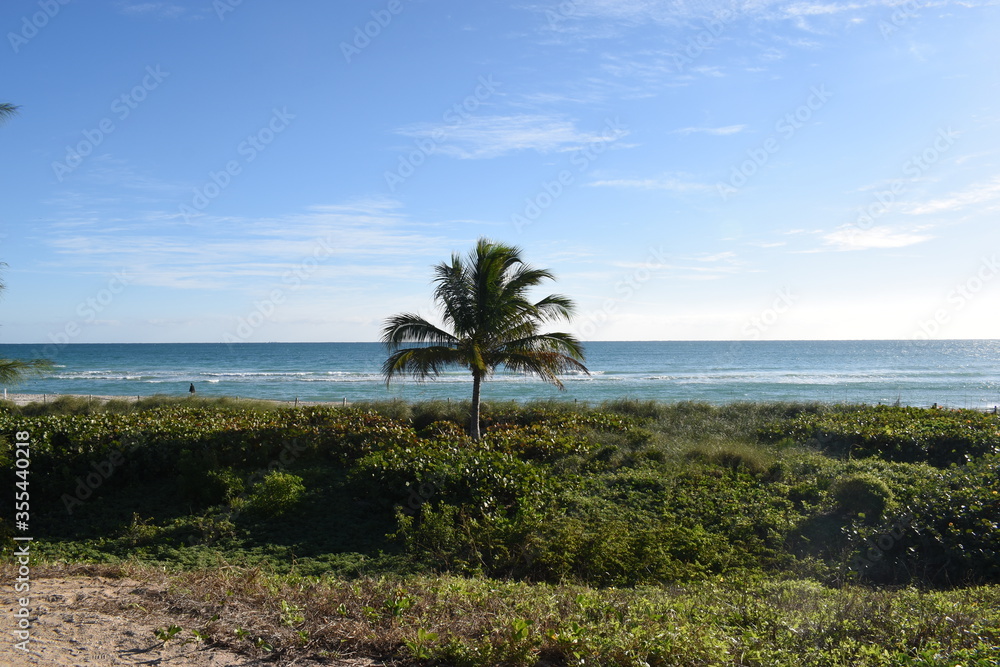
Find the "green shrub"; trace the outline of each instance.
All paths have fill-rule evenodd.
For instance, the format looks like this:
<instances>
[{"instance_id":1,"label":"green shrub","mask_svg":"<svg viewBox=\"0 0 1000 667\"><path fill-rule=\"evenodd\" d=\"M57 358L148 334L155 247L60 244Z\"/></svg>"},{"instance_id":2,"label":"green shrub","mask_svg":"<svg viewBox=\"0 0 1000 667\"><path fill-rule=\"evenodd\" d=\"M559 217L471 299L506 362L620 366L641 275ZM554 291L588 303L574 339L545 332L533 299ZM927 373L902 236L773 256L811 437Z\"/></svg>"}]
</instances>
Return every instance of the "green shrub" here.
<instances>
[{"instance_id":1,"label":"green shrub","mask_svg":"<svg viewBox=\"0 0 1000 667\"><path fill-rule=\"evenodd\" d=\"M45 402L33 402L19 408L23 416L58 415L68 415L91 414L98 411L101 401L94 401L88 397L70 396L59 396Z\"/></svg>"},{"instance_id":2,"label":"green shrub","mask_svg":"<svg viewBox=\"0 0 1000 667\"><path fill-rule=\"evenodd\" d=\"M412 426L419 431L436 422L450 422L459 426L463 429L467 427L470 417L470 403L466 401L462 402L458 401L448 402L440 400L434 400L420 403L412 407ZM484 403L481 407L481 413L486 414L489 405Z\"/></svg>"},{"instance_id":3,"label":"green shrub","mask_svg":"<svg viewBox=\"0 0 1000 667\"><path fill-rule=\"evenodd\" d=\"M52 540L38 549L90 558L135 558L190 563L211 558L212 551L322 571L336 566L353 572L431 567L512 577L619 585L693 579L749 571L811 572L825 581L841 582L845 563L858 561L861 580L926 586L1000 580L998 457L983 453L998 443L998 423L993 416L947 411L751 403L729 404L622 402L618 412L598 411L569 402L497 403L484 407L484 439L474 443L464 434L467 405L446 402L259 410L238 404L165 401L149 409L107 405L97 413L25 416L0 410L0 461L10 471L13 434L21 429L32 433L32 483L70 493L95 470L114 470L94 500L86 503L87 521L68 521L61 502L31 515L35 526ZM872 456L836 458L801 444L819 445L817 428L852 439L848 450L856 456L869 446ZM973 445L954 466L936 467L922 461L961 450L941 448L961 437ZM180 538L204 547L197 557L174 550ZM287 513L281 521L239 521L240 510L267 518ZM277 462L282 469L251 487L249 480ZM134 510L148 519L121 530ZM747 437L760 431L769 444ZM296 562L288 555L314 553ZM389 541L395 530L403 544Z\"/></svg>"},{"instance_id":4,"label":"green shrub","mask_svg":"<svg viewBox=\"0 0 1000 667\"><path fill-rule=\"evenodd\" d=\"M724 536L710 533L697 525L678 525L675 517L666 517L658 520L633 511L626 511L612 506L596 504L585 508L575 508L574 514L552 513L530 526L511 532L521 540L525 557L524 572L535 579L553 581L574 581L606 586L622 586L698 579L709 573L724 570L732 550Z\"/></svg>"},{"instance_id":5,"label":"green shrub","mask_svg":"<svg viewBox=\"0 0 1000 667\"><path fill-rule=\"evenodd\" d=\"M910 582L916 580L928 585L947 586L1000 581L1000 551L997 540L1000 529L1000 456L991 456L966 466L958 466L942 472L936 482L925 489L917 500L909 505L905 514L905 527L892 550L881 563L885 579L895 582Z\"/></svg>"},{"instance_id":6,"label":"green shrub","mask_svg":"<svg viewBox=\"0 0 1000 667\"><path fill-rule=\"evenodd\" d=\"M221 397L178 397L161 395L147 396L135 401L130 398L118 398L107 400L85 396L57 396L43 402L33 402L23 406L16 406L12 401L3 406L13 413L28 417L43 416L91 415L104 414L129 414L137 412L145 412L162 408L189 408L233 411L237 410L272 411L282 408L280 404L270 401Z\"/></svg>"},{"instance_id":7,"label":"green shrub","mask_svg":"<svg viewBox=\"0 0 1000 667\"><path fill-rule=\"evenodd\" d=\"M601 411L610 412L633 417L650 420L657 420L669 410L669 405L653 400L643 400L632 398L622 398L614 400L608 401L601 404Z\"/></svg>"},{"instance_id":8,"label":"green shrub","mask_svg":"<svg viewBox=\"0 0 1000 667\"><path fill-rule=\"evenodd\" d=\"M411 422L413 415L413 404L402 399L392 399L384 401L363 401L351 404L353 409L374 412L394 420L402 422Z\"/></svg>"},{"instance_id":9,"label":"green shrub","mask_svg":"<svg viewBox=\"0 0 1000 667\"><path fill-rule=\"evenodd\" d=\"M862 515L866 520L873 521L880 519L883 515L894 503L893 493L886 482L870 474L856 474L838 479L832 484L828 491L836 510L851 515Z\"/></svg>"},{"instance_id":10,"label":"green shrub","mask_svg":"<svg viewBox=\"0 0 1000 667\"><path fill-rule=\"evenodd\" d=\"M131 547L135 547L149 544L153 542L163 530L162 528L157 526L152 523L152 519L144 519L137 513L133 513L131 521L129 525L122 529L120 538Z\"/></svg>"},{"instance_id":11,"label":"green shrub","mask_svg":"<svg viewBox=\"0 0 1000 667\"><path fill-rule=\"evenodd\" d=\"M302 478L293 474L275 470L267 474L262 481L252 487L249 496L246 500L246 509L253 513L264 517L273 518L282 515L299 502L306 489Z\"/></svg>"},{"instance_id":12,"label":"green shrub","mask_svg":"<svg viewBox=\"0 0 1000 667\"><path fill-rule=\"evenodd\" d=\"M418 518L399 511L397 515L399 526L396 536L403 540L409 553L420 559L433 563L439 570L471 574L481 571L482 557L475 545L475 537L484 537L469 534L468 530L469 526L464 513L459 507L445 503L438 503L436 507L429 505L423 508Z\"/></svg>"},{"instance_id":13,"label":"green shrub","mask_svg":"<svg viewBox=\"0 0 1000 667\"><path fill-rule=\"evenodd\" d=\"M761 476L768 472L775 462L774 456L769 452L758 446L737 442L726 442L722 443L707 443L696 446L688 452L688 457L722 467L737 470L741 469L757 476Z\"/></svg>"},{"instance_id":14,"label":"green shrub","mask_svg":"<svg viewBox=\"0 0 1000 667\"><path fill-rule=\"evenodd\" d=\"M514 453L490 450L482 443L472 446L463 446L449 441L422 441L416 447L396 448L375 452L359 460L350 472L350 481L358 492L404 504L410 500L414 489L419 489L421 497L418 507L433 497L435 501L476 508L480 511L501 512L515 511L525 501L533 501L545 491L545 481L538 465L520 459Z\"/></svg>"},{"instance_id":15,"label":"green shrub","mask_svg":"<svg viewBox=\"0 0 1000 667\"><path fill-rule=\"evenodd\" d=\"M456 423L451 421L435 421L418 431L418 435L424 439L438 440L459 443L463 443L467 442L469 437L463 427Z\"/></svg>"},{"instance_id":16,"label":"green shrub","mask_svg":"<svg viewBox=\"0 0 1000 667\"><path fill-rule=\"evenodd\" d=\"M191 522L193 530L192 537L188 542L200 544L211 544L221 539L232 537L236 534L236 526L227 515L215 516L197 516Z\"/></svg>"},{"instance_id":17,"label":"green shrub","mask_svg":"<svg viewBox=\"0 0 1000 667\"><path fill-rule=\"evenodd\" d=\"M986 455L1000 452L1000 417L973 410L926 409L910 407L868 406L827 413L804 413L789 419L775 421L759 429L758 434L764 441L775 442L790 437L800 444L812 445L832 455L844 457L878 457L888 461L911 462L926 462L939 467L967 463Z\"/></svg>"},{"instance_id":18,"label":"green shrub","mask_svg":"<svg viewBox=\"0 0 1000 667\"><path fill-rule=\"evenodd\" d=\"M245 487L243 478L231 468L209 471L207 478L208 493L210 497L209 503L214 504L225 502L230 502L244 493Z\"/></svg>"}]
</instances>

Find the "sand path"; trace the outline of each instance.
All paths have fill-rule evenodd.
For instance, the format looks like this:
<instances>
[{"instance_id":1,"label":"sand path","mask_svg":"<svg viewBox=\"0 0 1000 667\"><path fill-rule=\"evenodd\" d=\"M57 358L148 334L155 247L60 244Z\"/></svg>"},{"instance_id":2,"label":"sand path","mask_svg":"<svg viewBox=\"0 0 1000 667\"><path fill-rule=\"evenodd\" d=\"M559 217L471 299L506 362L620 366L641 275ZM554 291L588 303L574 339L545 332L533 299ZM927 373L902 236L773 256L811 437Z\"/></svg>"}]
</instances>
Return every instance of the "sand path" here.
<instances>
[{"instance_id":1,"label":"sand path","mask_svg":"<svg viewBox=\"0 0 1000 667\"><path fill-rule=\"evenodd\" d=\"M6 581L0 591L2 605L0 621L0 667L110 667L144 665L163 667L259 667L276 665L366 667L374 665L372 661L319 661L311 659L282 660L267 656L259 658L192 641L185 643L181 637L190 639L190 632L183 633L165 643L156 638L154 631L175 623L185 628L183 618L151 611L150 596L158 596L167 590L166 582L144 582L133 579L116 579L101 577L47 575L43 573L31 580L30 637L27 653L16 648L14 634L18 621L14 615L19 607L16 598L24 593L16 593L11 582Z\"/></svg>"}]
</instances>

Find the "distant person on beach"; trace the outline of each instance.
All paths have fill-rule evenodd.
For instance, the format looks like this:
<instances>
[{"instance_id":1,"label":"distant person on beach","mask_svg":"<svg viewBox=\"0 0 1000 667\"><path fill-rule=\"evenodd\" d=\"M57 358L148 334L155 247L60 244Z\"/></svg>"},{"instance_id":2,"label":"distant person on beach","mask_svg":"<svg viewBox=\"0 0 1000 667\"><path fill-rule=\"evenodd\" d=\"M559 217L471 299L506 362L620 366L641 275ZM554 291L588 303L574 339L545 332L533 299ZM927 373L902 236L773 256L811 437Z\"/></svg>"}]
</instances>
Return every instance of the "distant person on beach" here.
<instances>
[{"instance_id":1,"label":"distant person on beach","mask_svg":"<svg viewBox=\"0 0 1000 667\"><path fill-rule=\"evenodd\" d=\"M196 393L196 390L193 383L190 383L189 392L192 395Z\"/></svg>"}]
</instances>

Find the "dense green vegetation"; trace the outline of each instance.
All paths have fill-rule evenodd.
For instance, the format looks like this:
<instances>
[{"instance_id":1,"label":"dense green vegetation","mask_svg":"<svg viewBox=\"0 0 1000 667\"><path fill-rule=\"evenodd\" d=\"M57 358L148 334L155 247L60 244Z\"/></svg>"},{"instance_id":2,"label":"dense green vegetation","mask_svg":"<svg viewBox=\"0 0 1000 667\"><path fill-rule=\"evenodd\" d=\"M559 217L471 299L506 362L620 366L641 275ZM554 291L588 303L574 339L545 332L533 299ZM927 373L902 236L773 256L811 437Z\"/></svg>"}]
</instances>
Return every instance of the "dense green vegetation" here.
<instances>
[{"instance_id":1,"label":"dense green vegetation","mask_svg":"<svg viewBox=\"0 0 1000 667\"><path fill-rule=\"evenodd\" d=\"M484 404L482 438L465 435L468 404L409 403L299 408L195 399L134 404L73 401L24 408L0 407L0 436L11 442L17 430L31 433L32 528L37 554L51 562L155 564L190 570L226 564L256 572L274 599L246 598L288 617L290 608L331 605L350 632L340 637L305 611L296 623L265 625L239 639L214 626L212 640L249 648L294 647L304 631L310 651L362 650L402 659L449 664L533 663L819 665L986 665L1000 657L1000 462L999 417L975 412L882 407L769 404L664 404L624 400L593 407L566 403ZM12 446L3 446L0 463L11 469Z\"/></svg>"}]
</instances>

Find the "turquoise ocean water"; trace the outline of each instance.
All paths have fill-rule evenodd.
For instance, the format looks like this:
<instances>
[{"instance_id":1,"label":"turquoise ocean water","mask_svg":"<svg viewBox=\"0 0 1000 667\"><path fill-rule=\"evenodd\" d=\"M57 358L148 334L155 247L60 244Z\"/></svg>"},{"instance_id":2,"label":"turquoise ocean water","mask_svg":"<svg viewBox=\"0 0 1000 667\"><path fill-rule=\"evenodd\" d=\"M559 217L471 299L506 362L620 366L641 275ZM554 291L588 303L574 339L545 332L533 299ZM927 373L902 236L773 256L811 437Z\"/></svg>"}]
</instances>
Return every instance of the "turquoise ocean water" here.
<instances>
[{"instance_id":1,"label":"turquoise ocean water","mask_svg":"<svg viewBox=\"0 0 1000 667\"><path fill-rule=\"evenodd\" d=\"M765 341L739 342L587 342L587 363L592 375L567 375L563 392L530 377L497 375L484 388L484 400L524 400L558 398L594 402L623 397L669 401L694 400L722 403L743 400L786 400L831 402L900 403L905 405L989 408L1000 404L1000 340L966 340L958 341ZM200 395L221 395L288 400L328 401L400 398L419 400L435 398L467 399L471 392L471 378L459 368L428 382L403 381L386 388L378 373L386 352L378 343L281 343L229 345L220 344L136 344L0 345L0 358L51 358L57 365L54 371L6 389L23 393L119 395L185 395L192 381Z\"/></svg>"}]
</instances>

